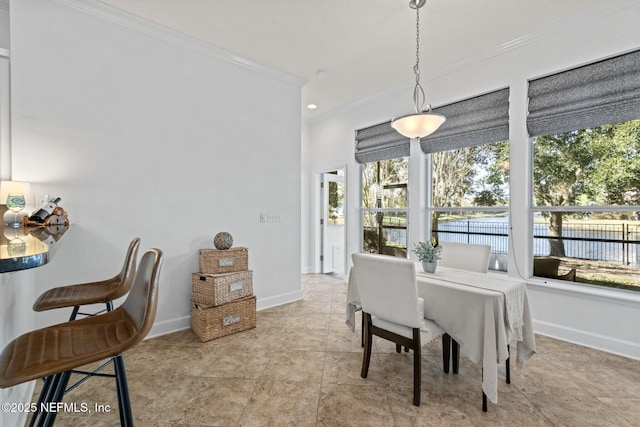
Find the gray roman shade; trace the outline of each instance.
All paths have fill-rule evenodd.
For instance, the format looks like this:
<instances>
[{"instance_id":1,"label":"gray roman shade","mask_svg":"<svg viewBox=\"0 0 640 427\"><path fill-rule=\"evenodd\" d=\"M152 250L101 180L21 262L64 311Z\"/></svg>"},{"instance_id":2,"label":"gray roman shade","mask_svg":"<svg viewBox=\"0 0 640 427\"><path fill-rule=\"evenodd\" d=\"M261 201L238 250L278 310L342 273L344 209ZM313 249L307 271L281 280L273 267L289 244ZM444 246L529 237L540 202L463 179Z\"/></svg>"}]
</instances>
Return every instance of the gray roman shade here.
<instances>
[{"instance_id":1,"label":"gray roman shade","mask_svg":"<svg viewBox=\"0 0 640 427\"><path fill-rule=\"evenodd\" d=\"M402 157L410 156L410 139L401 135L392 128L390 122L386 122L356 131L356 135L355 158L358 163L365 163Z\"/></svg>"},{"instance_id":2,"label":"gray roman shade","mask_svg":"<svg viewBox=\"0 0 640 427\"><path fill-rule=\"evenodd\" d=\"M500 90L439 107L432 110L446 116L446 121L439 130L420 140L423 153L431 153L502 141L509 139L509 88Z\"/></svg>"},{"instance_id":3,"label":"gray roman shade","mask_svg":"<svg viewBox=\"0 0 640 427\"><path fill-rule=\"evenodd\" d=\"M534 136L552 134L640 118L640 50L534 80L529 82L529 99L527 125L530 136Z\"/></svg>"}]
</instances>

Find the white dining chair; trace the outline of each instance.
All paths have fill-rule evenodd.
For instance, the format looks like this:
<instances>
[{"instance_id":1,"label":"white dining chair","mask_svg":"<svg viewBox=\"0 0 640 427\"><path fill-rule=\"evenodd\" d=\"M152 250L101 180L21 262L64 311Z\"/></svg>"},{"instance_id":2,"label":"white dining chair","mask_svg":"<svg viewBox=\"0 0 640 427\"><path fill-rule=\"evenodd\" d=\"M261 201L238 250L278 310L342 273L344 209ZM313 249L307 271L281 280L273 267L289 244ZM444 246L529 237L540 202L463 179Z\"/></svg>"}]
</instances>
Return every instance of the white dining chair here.
<instances>
[{"instance_id":1,"label":"white dining chair","mask_svg":"<svg viewBox=\"0 0 640 427\"><path fill-rule=\"evenodd\" d=\"M413 382L414 388L413 405L420 406L421 378L421 347L444 333L443 329L433 321L424 318L423 310L424 300L418 297L415 268L414 262L404 259L382 255L352 253L353 268L361 302L364 327L364 350L361 377L367 378L371 356L373 335L394 342L399 353L401 346L414 351L414 375Z\"/></svg>"},{"instance_id":2,"label":"white dining chair","mask_svg":"<svg viewBox=\"0 0 640 427\"><path fill-rule=\"evenodd\" d=\"M442 248L438 264L439 266L481 273L487 273L491 248L489 245L470 244L464 243L439 241L438 245ZM451 354L451 358L453 365L453 373L457 375L459 368L459 344L446 333L443 337L443 357L447 357L444 363L444 372L449 373L449 354Z\"/></svg>"},{"instance_id":3,"label":"white dining chair","mask_svg":"<svg viewBox=\"0 0 640 427\"><path fill-rule=\"evenodd\" d=\"M470 244L454 242L438 242L442 248L441 257L438 263L439 266L452 268L481 273L487 273L491 249L491 245ZM444 355L451 352L452 368L454 374L459 373L460 344L457 341L452 339L448 334L443 334L443 357L449 358ZM510 384L510 361L508 357L505 362L506 376L506 382ZM486 396L483 391L482 402L482 408L486 413L487 407ZM444 371L448 373L449 369L449 360L444 361Z\"/></svg>"},{"instance_id":4,"label":"white dining chair","mask_svg":"<svg viewBox=\"0 0 640 427\"><path fill-rule=\"evenodd\" d=\"M489 260L491 252L491 245L472 244L453 242L445 242L441 241L437 244L442 247L442 249L438 263L439 266L483 273L487 273L489 264Z\"/></svg>"}]
</instances>

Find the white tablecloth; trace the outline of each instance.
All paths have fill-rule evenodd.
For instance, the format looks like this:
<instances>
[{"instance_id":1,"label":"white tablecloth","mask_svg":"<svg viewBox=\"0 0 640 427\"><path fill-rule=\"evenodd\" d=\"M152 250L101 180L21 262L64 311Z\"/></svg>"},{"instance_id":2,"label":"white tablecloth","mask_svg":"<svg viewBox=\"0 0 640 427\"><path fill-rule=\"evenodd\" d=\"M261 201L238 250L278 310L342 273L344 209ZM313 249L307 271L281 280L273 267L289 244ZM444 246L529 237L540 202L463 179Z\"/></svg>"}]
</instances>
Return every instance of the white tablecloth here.
<instances>
[{"instance_id":1,"label":"white tablecloth","mask_svg":"<svg viewBox=\"0 0 640 427\"><path fill-rule=\"evenodd\" d=\"M483 379L482 388L490 401L497 403L498 373L498 363L504 362L509 356L507 346L511 340L517 343L517 364L524 364L535 352L535 342L525 283L499 274L491 273L484 274L439 267L435 274L421 273L421 266L417 275L418 293L425 301L425 317L433 320L461 345L461 353L475 363L483 362ZM355 275L350 274L347 301L347 324L351 330L355 331L355 312L361 308Z\"/></svg>"},{"instance_id":2,"label":"white tablecloth","mask_svg":"<svg viewBox=\"0 0 640 427\"><path fill-rule=\"evenodd\" d=\"M526 294L526 287L524 283L499 274L484 274L449 268L442 267L434 273L429 273L423 272L420 266L416 266L416 273L418 281L422 280L427 281L435 279L455 284L462 284L488 290L493 290L504 294L505 302L505 325L508 329L509 336L513 339L519 339L521 338L517 335L521 333L524 320L523 316Z\"/></svg>"}]
</instances>

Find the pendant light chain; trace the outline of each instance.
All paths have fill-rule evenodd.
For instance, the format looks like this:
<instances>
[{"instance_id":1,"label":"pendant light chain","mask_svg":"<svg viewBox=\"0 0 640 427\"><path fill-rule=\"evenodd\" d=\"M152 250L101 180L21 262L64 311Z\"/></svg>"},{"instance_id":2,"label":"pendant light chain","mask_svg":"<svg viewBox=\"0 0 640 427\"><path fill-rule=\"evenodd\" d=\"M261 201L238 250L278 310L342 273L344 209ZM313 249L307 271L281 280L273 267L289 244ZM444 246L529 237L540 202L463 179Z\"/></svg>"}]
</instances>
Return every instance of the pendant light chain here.
<instances>
[{"instance_id":1,"label":"pendant light chain","mask_svg":"<svg viewBox=\"0 0 640 427\"><path fill-rule=\"evenodd\" d=\"M420 83L420 67L419 69L420 53L420 7L416 7L416 63L413 68L415 76L416 82L413 95L414 107L416 113L421 113L425 100L425 96L424 91ZM431 107L429 104L427 107L427 111L431 111Z\"/></svg>"},{"instance_id":2,"label":"pendant light chain","mask_svg":"<svg viewBox=\"0 0 640 427\"><path fill-rule=\"evenodd\" d=\"M416 63L414 67L414 72L416 79L416 84L419 84L420 74L420 70L419 65L420 57L419 53L420 45L420 27L419 8L416 7Z\"/></svg>"},{"instance_id":3,"label":"pendant light chain","mask_svg":"<svg viewBox=\"0 0 640 427\"><path fill-rule=\"evenodd\" d=\"M391 127L404 137L411 138L423 138L435 132L446 120L444 115L432 112L431 105L426 105L426 109L422 110L426 100L424 91L420 83L420 16L419 9L425 5L427 0L410 0L409 7L416 10L416 61L413 69L415 76L415 85L413 93L413 99L415 114L409 114L398 117L394 117L391 121Z\"/></svg>"}]
</instances>

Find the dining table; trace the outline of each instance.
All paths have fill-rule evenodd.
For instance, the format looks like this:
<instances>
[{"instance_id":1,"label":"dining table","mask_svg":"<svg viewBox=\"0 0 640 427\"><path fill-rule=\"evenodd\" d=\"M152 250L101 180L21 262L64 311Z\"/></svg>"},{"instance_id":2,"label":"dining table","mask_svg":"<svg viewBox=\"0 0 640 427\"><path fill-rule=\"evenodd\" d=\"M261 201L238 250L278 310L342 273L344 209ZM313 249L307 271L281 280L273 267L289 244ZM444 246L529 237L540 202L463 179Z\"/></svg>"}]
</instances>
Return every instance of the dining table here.
<instances>
[{"instance_id":1,"label":"dining table","mask_svg":"<svg viewBox=\"0 0 640 427\"><path fill-rule=\"evenodd\" d=\"M483 372L482 381L482 389L488 399L495 404L498 400L498 365L506 361L510 356L510 347L515 344L517 364L521 366L536 352L536 347L526 285L523 280L494 272L483 273L440 267L433 273L423 272L421 264L416 262L416 279L419 297L424 299L424 317L436 321L460 346L460 354L474 363L482 363ZM360 299L355 274L350 274L348 282L346 324L354 333L356 311L361 310Z\"/></svg>"}]
</instances>

